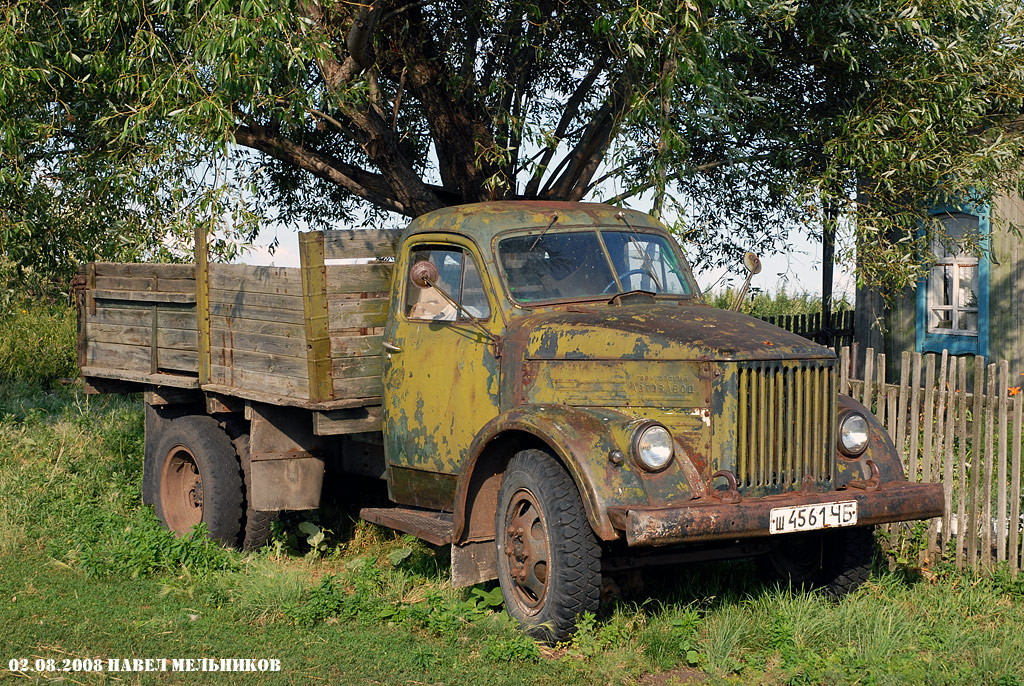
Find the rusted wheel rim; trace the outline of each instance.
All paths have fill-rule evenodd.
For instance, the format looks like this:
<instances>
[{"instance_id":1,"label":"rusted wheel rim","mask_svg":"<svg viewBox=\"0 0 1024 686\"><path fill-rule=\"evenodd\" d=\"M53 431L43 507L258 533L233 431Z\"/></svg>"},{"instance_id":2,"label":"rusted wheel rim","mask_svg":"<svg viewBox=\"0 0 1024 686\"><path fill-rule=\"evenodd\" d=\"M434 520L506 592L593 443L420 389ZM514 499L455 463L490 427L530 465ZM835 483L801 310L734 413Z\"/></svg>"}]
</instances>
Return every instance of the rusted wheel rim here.
<instances>
[{"instance_id":1,"label":"rusted wheel rim","mask_svg":"<svg viewBox=\"0 0 1024 686\"><path fill-rule=\"evenodd\" d=\"M529 614L534 614L542 610L548 590L550 549L544 513L533 493L525 489L520 489L514 493L505 516L505 544L504 548L505 562L516 601Z\"/></svg>"},{"instance_id":2,"label":"rusted wheel rim","mask_svg":"<svg viewBox=\"0 0 1024 686\"><path fill-rule=\"evenodd\" d=\"M202 520L203 508L203 489L201 476L193 453L185 446L179 445L172 448L164 459L160 482L160 502L165 522L169 529L178 533L185 533Z\"/></svg>"}]
</instances>

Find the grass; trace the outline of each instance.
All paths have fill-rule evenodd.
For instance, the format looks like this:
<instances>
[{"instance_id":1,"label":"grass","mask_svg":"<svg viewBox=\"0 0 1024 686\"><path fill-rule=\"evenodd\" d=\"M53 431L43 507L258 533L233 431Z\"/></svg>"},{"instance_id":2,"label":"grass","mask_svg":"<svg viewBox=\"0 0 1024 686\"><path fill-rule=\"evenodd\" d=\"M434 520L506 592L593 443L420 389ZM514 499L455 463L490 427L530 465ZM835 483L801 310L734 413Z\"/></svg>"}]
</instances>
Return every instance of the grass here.
<instances>
[{"instance_id":1,"label":"grass","mask_svg":"<svg viewBox=\"0 0 1024 686\"><path fill-rule=\"evenodd\" d=\"M491 586L451 590L447 552L357 520L358 500L332 501L319 512L283 517L268 548L248 554L220 549L200 537L176 539L160 527L150 509L140 504L143 427L139 397L85 396L79 387L7 379L0 386L0 573L1 680L18 678L7 661L88 658L260 658L281 660L281 671L252 674L172 673L65 674L72 683L153 682L440 684L671 684L695 674L712 684L1024 684L1024 584L1002 571L980 578L942 567L922 576L911 569L885 570L856 593L836 603L819 596L765 585L746 562L685 566L644 576L644 586L605 604L598 615L581 617L579 633L568 643L552 648L538 645L518 632L501 610L500 597Z\"/></svg>"}]
</instances>

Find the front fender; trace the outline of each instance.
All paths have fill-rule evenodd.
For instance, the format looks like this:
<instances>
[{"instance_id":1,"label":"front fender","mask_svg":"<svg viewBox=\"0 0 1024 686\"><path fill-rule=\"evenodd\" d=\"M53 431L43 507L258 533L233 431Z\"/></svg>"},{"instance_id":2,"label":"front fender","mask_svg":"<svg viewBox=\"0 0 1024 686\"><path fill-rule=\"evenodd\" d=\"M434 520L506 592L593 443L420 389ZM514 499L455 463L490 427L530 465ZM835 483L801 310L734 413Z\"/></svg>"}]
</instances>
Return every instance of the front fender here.
<instances>
[{"instance_id":1,"label":"front fender","mask_svg":"<svg viewBox=\"0 0 1024 686\"><path fill-rule=\"evenodd\" d=\"M499 415L483 427L470 446L469 457L460 472L457 483L454 507L454 540L460 540L466 525L466 502L473 473L481 456L492 442L510 432L524 432L544 443L559 459L575 482L589 521L596 535L603 540L615 540L621 535L613 526L607 514L607 507L648 503L643 481L630 457L629 441L633 430L641 419L611 410L546 404L542 405L524 405ZM618 465L609 458L613 451L620 451L624 458Z\"/></svg>"},{"instance_id":2,"label":"front fender","mask_svg":"<svg viewBox=\"0 0 1024 686\"><path fill-rule=\"evenodd\" d=\"M845 414L856 411L864 415L867 420L869 432L869 442L864 452L856 458L848 458L837 450L836 456L837 472L837 487L844 486L852 480L859 479L867 480L871 478L871 470L867 463L869 459L878 467L880 482L893 482L906 480L901 457L884 426L868 408L848 396L839 395L836 428L837 432Z\"/></svg>"}]
</instances>

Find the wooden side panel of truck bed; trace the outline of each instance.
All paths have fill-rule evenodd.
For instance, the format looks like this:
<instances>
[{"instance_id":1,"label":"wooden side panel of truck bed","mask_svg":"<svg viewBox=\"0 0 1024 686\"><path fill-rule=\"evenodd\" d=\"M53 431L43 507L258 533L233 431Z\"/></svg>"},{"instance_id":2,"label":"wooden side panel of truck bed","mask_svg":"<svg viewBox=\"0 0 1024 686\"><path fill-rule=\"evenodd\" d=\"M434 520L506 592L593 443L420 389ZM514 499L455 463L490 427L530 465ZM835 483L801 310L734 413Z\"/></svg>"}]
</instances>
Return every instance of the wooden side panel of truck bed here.
<instances>
[{"instance_id":1,"label":"wooden side panel of truck bed","mask_svg":"<svg viewBox=\"0 0 1024 686\"><path fill-rule=\"evenodd\" d=\"M388 313L397 231L342 230L300 234L301 267L289 268L225 264L191 265L95 263L86 267L79 285L79 353L83 376L140 385L191 388L265 403L297 406L315 411L314 422L318 433L350 433L380 429L382 334Z\"/></svg>"}]
</instances>

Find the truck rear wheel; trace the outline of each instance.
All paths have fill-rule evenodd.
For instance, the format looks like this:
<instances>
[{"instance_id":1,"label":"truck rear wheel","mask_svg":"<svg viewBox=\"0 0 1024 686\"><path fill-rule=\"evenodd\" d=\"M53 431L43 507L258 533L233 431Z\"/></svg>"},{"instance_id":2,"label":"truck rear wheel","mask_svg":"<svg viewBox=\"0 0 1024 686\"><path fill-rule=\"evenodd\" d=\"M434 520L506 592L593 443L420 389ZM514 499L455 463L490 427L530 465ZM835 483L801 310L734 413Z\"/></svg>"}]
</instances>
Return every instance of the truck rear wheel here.
<instances>
[{"instance_id":1,"label":"truck rear wheel","mask_svg":"<svg viewBox=\"0 0 1024 686\"><path fill-rule=\"evenodd\" d=\"M572 634L579 614L598 610L600 594L600 547L591 529L573 480L553 456L541 450L528 449L519 452L511 459L503 477L496 514L496 536L498 576L507 611L531 636L552 642L565 640Z\"/></svg>"},{"instance_id":2,"label":"truck rear wheel","mask_svg":"<svg viewBox=\"0 0 1024 686\"><path fill-rule=\"evenodd\" d=\"M212 417L198 415L190 415L171 420L165 427L156 448L155 510L158 517L169 529L180 535L187 533L196 525L204 521L212 538L228 545L237 545L242 532L243 514L243 476L235 450L229 437Z\"/></svg>"},{"instance_id":3,"label":"truck rear wheel","mask_svg":"<svg viewBox=\"0 0 1024 686\"><path fill-rule=\"evenodd\" d=\"M770 575L793 587L820 588L833 597L838 597L853 591L868 579L872 570L876 551L874 528L870 526L787 535L774 550L766 554L761 561L763 569Z\"/></svg>"},{"instance_id":4,"label":"truck rear wheel","mask_svg":"<svg viewBox=\"0 0 1024 686\"><path fill-rule=\"evenodd\" d=\"M241 534L239 540L239 544L243 550L253 550L263 547L270 538L272 523L277 520L279 513L275 511L258 511L253 509L251 505L251 475L248 434L243 434L234 440L234 445L242 468L245 492L245 509Z\"/></svg>"}]
</instances>

